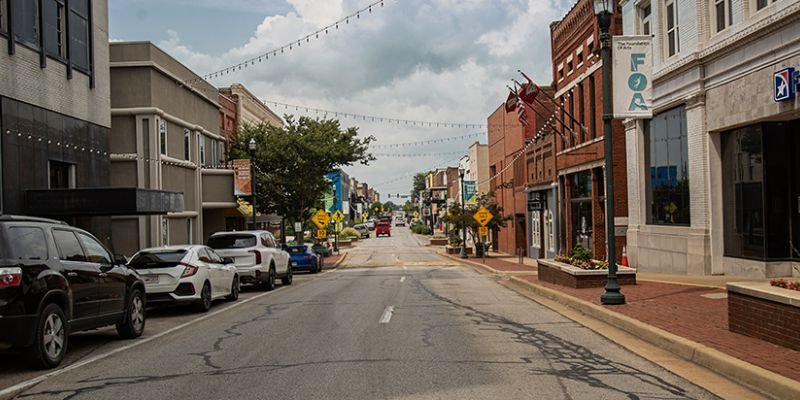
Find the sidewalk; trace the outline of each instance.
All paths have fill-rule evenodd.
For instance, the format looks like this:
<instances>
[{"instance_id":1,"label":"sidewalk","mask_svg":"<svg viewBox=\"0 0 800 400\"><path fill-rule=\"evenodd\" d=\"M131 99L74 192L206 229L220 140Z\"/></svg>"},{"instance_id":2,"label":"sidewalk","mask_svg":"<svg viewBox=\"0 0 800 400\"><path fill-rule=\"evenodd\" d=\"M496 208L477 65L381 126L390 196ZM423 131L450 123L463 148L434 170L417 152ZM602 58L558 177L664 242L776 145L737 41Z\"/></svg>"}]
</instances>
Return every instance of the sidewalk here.
<instances>
[{"instance_id":1,"label":"sidewalk","mask_svg":"<svg viewBox=\"0 0 800 400\"><path fill-rule=\"evenodd\" d=\"M604 313L628 317L652 327L654 331L662 330L697 344L703 345L745 362L794 381L787 381L788 387L800 389L800 352L728 331L727 293L724 289L724 282L741 281L752 281L753 279L720 276L698 277L648 273L638 273L638 285L622 286L622 293L626 296L627 304L619 306L602 306L599 301L604 288L575 289L539 281L536 273L517 275L520 268L534 269L528 265L523 265L509 261L509 257L502 256L498 258L487 258L485 265L480 257L467 260L496 274L513 275L512 280L524 283L534 288L542 288L549 293L557 293L555 300L577 309L574 304L589 302ZM668 338L640 338L652 342L668 342ZM758 369L742 364L743 373ZM688 354L692 359L697 354Z\"/></svg>"}]
</instances>

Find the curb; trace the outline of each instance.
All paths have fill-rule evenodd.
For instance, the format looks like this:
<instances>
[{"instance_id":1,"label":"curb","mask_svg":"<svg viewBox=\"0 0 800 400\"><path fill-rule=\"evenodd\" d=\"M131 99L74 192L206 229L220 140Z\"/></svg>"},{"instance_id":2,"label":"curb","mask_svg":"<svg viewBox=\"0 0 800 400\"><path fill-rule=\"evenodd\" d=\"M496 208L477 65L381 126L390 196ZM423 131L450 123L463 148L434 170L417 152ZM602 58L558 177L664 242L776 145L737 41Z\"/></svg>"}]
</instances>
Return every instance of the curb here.
<instances>
[{"instance_id":1,"label":"curb","mask_svg":"<svg viewBox=\"0 0 800 400\"><path fill-rule=\"evenodd\" d=\"M791 398L800 398L800 382L796 381L733 357L720 351L682 337L594 304L510 275L509 280L520 288L569 307L588 316L620 329L640 339L663 349L681 358L706 368L734 381L778 399ZM490 267L473 261L461 260L463 262L497 275L508 275Z\"/></svg>"},{"instance_id":2,"label":"curb","mask_svg":"<svg viewBox=\"0 0 800 400\"><path fill-rule=\"evenodd\" d=\"M332 269L334 269L338 268L349 255L349 251L345 251L343 255L332 265Z\"/></svg>"}]
</instances>

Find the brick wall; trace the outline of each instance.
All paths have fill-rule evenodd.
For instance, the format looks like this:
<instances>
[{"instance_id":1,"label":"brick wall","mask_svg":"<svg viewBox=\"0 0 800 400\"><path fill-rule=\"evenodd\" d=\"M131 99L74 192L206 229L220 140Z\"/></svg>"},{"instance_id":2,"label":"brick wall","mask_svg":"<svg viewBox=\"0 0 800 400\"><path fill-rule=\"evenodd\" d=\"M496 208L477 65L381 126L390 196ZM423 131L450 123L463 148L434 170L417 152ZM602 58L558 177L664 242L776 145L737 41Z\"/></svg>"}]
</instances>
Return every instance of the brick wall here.
<instances>
[{"instance_id":1,"label":"brick wall","mask_svg":"<svg viewBox=\"0 0 800 400\"><path fill-rule=\"evenodd\" d=\"M800 350L800 308L738 293L729 291L728 306L729 329L734 332L753 337L796 350Z\"/></svg>"}]
</instances>

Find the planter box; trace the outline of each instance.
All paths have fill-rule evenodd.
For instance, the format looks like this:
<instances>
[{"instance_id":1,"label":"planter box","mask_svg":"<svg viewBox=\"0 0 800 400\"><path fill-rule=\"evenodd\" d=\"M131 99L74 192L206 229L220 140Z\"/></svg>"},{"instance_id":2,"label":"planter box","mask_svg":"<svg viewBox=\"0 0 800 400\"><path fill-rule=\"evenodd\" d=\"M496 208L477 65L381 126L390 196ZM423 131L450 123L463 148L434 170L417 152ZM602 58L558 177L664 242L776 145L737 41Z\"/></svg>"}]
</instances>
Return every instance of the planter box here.
<instances>
[{"instance_id":1,"label":"planter box","mask_svg":"<svg viewBox=\"0 0 800 400\"><path fill-rule=\"evenodd\" d=\"M586 270L567 264L548 259L537 259L538 271L538 279L542 281L574 288L579 288L602 287L606 285L608 273L608 270ZM618 267L617 277L620 285L636 285L636 270L631 268Z\"/></svg>"},{"instance_id":2,"label":"planter box","mask_svg":"<svg viewBox=\"0 0 800 400\"><path fill-rule=\"evenodd\" d=\"M340 248L345 247L350 247L352 246L352 242L348 239L349 240L339 240L339 246Z\"/></svg>"},{"instance_id":3,"label":"planter box","mask_svg":"<svg viewBox=\"0 0 800 400\"><path fill-rule=\"evenodd\" d=\"M447 247L446 245L446 250L447 254L455 255L460 254L461 247L452 247L448 245ZM469 247L467 248L466 249L466 254L471 255L473 251L472 252L473 249Z\"/></svg>"},{"instance_id":4,"label":"planter box","mask_svg":"<svg viewBox=\"0 0 800 400\"><path fill-rule=\"evenodd\" d=\"M773 287L767 282L727 283L728 299L728 309L729 331L753 337L795 350L800 350L800 292L783 288Z\"/></svg>"},{"instance_id":5,"label":"planter box","mask_svg":"<svg viewBox=\"0 0 800 400\"><path fill-rule=\"evenodd\" d=\"M446 238L431 238L430 241L430 245L435 246L443 246L448 245L450 239Z\"/></svg>"}]
</instances>

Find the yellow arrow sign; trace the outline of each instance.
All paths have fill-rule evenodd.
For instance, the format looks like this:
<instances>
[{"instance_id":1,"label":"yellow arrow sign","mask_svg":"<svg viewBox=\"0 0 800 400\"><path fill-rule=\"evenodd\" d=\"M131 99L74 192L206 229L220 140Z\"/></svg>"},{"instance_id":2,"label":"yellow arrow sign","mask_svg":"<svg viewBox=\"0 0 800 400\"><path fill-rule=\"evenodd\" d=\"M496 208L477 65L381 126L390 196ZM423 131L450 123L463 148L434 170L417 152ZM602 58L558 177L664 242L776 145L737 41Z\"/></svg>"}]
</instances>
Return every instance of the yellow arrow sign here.
<instances>
[{"instance_id":1,"label":"yellow arrow sign","mask_svg":"<svg viewBox=\"0 0 800 400\"><path fill-rule=\"evenodd\" d=\"M419 213L418 211L414 211L413 215L416 219L417 218L419 217Z\"/></svg>"},{"instance_id":2,"label":"yellow arrow sign","mask_svg":"<svg viewBox=\"0 0 800 400\"><path fill-rule=\"evenodd\" d=\"M320 229L324 228L325 226L329 224L331 219L327 212L321 209L316 212L312 218L312 222Z\"/></svg>"},{"instance_id":3,"label":"yellow arrow sign","mask_svg":"<svg viewBox=\"0 0 800 400\"><path fill-rule=\"evenodd\" d=\"M493 217L490 211L484 207L482 207L477 211L476 211L473 217L481 226L486 226L493 218Z\"/></svg>"},{"instance_id":4,"label":"yellow arrow sign","mask_svg":"<svg viewBox=\"0 0 800 400\"><path fill-rule=\"evenodd\" d=\"M340 210L335 211L332 216L333 220L337 222L337 223L341 223L345 216L344 215Z\"/></svg>"}]
</instances>

